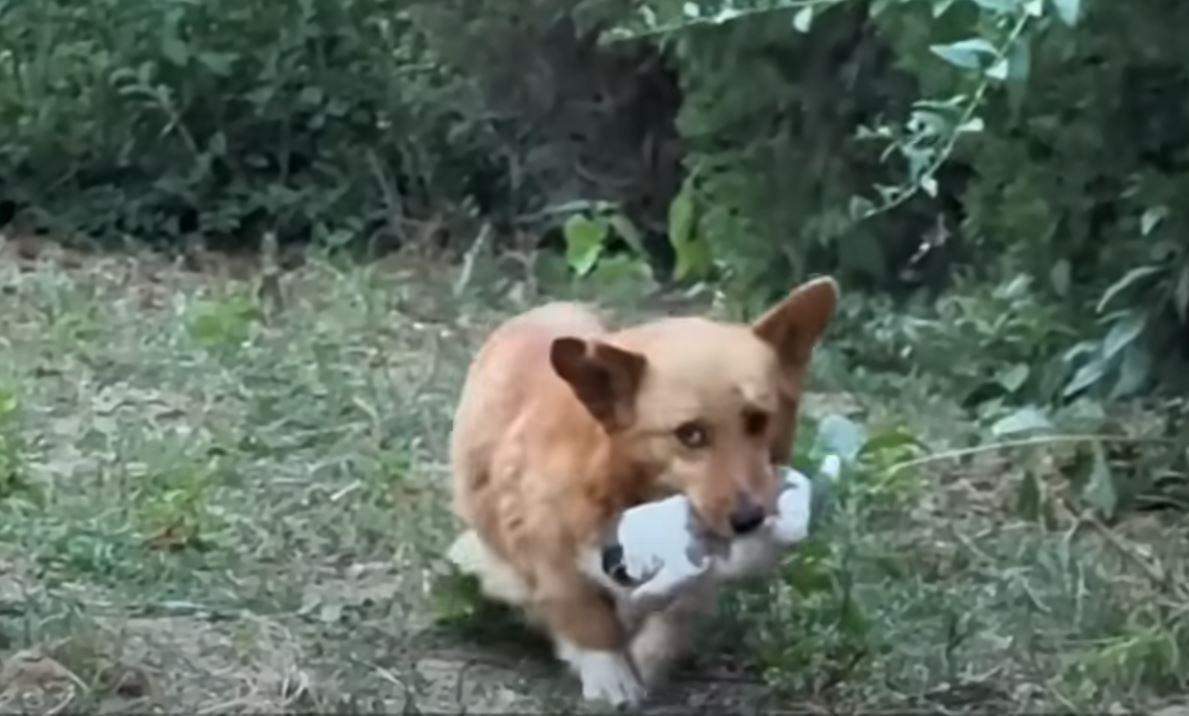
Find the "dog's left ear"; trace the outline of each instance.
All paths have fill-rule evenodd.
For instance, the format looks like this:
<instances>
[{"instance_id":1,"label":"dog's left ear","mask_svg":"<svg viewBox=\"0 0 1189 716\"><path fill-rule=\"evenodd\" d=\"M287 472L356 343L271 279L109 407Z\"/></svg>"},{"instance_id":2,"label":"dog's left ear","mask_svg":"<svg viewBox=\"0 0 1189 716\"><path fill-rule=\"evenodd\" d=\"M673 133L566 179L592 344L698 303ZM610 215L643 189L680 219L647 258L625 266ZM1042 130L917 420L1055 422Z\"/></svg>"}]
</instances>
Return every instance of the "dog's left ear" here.
<instances>
[{"instance_id":1,"label":"dog's left ear","mask_svg":"<svg viewBox=\"0 0 1189 716\"><path fill-rule=\"evenodd\" d=\"M752 329L755 334L775 348L783 364L788 367L803 368L809 361L813 350L825 329L833 317L838 299L839 290L836 281L828 276L806 282L794 290L782 301L774 306L753 322Z\"/></svg>"}]
</instances>

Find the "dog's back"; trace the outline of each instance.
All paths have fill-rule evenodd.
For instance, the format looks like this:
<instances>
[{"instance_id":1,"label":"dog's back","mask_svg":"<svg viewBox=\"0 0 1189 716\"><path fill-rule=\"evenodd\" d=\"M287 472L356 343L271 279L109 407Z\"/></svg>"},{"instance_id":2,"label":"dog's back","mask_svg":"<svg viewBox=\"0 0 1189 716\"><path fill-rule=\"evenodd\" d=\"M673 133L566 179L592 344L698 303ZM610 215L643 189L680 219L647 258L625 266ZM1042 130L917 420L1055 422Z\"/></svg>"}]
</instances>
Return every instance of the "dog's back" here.
<instances>
[{"instance_id":1,"label":"dog's back","mask_svg":"<svg viewBox=\"0 0 1189 716\"><path fill-rule=\"evenodd\" d=\"M500 553L512 550L501 538L507 525L493 523L515 521L516 506L505 503L522 495L524 486L512 483L530 479L516 468L529 460L513 453L540 450L546 435L566 424L573 426L568 438L581 441L582 428L593 424L565 382L558 377L550 364L550 347L555 339L564 336L594 337L606 333L602 320L590 309L580 304L560 302L544 305L510 319L493 331L474 359L463 387L454 420L451 445L455 513L466 523L479 531Z\"/></svg>"}]
</instances>

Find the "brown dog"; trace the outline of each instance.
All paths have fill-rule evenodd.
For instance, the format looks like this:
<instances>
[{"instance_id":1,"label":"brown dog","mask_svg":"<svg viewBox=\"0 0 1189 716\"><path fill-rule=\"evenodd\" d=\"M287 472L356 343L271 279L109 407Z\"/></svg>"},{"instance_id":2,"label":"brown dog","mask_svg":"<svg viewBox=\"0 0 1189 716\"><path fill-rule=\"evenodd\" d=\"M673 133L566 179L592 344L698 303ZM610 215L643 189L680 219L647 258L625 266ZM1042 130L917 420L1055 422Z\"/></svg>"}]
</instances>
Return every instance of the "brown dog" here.
<instances>
[{"instance_id":1,"label":"brown dog","mask_svg":"<svg viewBox=\"0 0 1189 716\"><path fill-rule=\"evenodd\" d=\"M553 638L558 653L580 676L585 698L635 704L680 651L689 611L704 611L707 604L681 604L640 624L625 623L618 614L613 593L582 569L610 521L626 508L672 493L684 493L707 526L725 538L749 534L774 510L778 481L772 466L789 460L803 379L814 348L833 315L837 300L837 283L825 277L804 284L749 326L695 318L669 318L611 332L593 312L577 304L553 303L527 312L499 326L479 351L468 373L455 417L451 448L455 512L471 529L486 593L520 607Z\"/></svg>"}]
</instances>

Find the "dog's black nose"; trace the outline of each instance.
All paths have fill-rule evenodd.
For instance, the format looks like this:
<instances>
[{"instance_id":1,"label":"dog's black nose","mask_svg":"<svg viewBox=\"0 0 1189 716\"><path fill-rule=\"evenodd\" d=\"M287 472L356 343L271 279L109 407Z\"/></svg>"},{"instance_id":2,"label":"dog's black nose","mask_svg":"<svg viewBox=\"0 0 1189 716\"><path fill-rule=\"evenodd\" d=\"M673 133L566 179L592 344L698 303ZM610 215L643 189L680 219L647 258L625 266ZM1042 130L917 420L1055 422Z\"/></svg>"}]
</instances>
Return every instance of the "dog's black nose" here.
<instances>
[{"instance_id":1,"label":"dog's black nose","mask_svg":"<svg viewBox=\"0 0 1189 716\"><path fill-rule=\"evenodd\" d=\"M730 526L737 535L745 535L755 530L763 524L765 516L763 507L750 499L741 497L736 507L729 515Z\"/></svg>"}]
</instances>

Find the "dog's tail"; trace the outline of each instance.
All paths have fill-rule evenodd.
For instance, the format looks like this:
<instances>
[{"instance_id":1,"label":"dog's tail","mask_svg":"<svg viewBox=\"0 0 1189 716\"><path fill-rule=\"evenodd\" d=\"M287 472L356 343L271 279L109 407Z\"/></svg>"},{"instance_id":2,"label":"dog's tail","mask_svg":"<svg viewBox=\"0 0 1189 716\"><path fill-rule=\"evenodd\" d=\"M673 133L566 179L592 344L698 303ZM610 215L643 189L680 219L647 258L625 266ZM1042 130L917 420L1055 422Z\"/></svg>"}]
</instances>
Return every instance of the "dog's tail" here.
<instances>
[{"instance_id":1,"label":"dog's tail","mask_svg":"<svg viewBox=\"0 0 1189 716\"><path fill-rule=\"evenodd\" d=\"M526 584L507 561L492 552L483 542L473 529L468 529L457 538L447 552L447 558L463 573L475 576L479 579L481 591L489 598L513 606L521 606L527 604L530 595Z\"/></svg>"}]
</instances>

